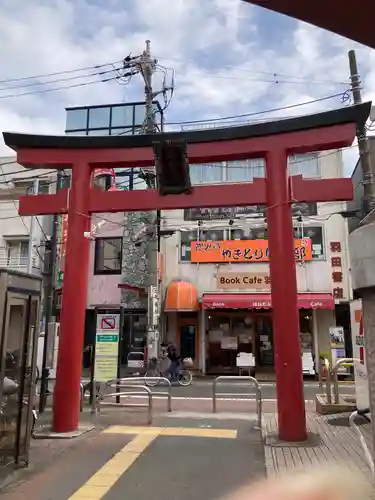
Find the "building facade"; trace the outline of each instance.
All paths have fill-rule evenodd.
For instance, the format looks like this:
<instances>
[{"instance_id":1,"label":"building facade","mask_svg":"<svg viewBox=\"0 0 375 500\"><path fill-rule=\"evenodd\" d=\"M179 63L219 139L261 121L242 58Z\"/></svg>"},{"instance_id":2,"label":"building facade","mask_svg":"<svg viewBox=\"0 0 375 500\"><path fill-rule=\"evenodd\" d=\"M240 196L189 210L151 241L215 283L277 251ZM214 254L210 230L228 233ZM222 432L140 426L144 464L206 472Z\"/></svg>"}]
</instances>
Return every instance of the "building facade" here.
<instances>
[{"instance_id":1,"label":"building facade","mask_svg":"<svg viewBox=\"0 0 375 500\"><path fill-rule=\"evenodd\" d=\"M274 364L273 351L271 288L267 242L267 215L262 207L246 207L227 209L202 209L178 210L162 213L162 231L169 235L162 240L163 269L162 286L164 295L163 318L163 339L177 343L183 357L192 357L196 368L208 374L236 371L237 353L253 353L257 369L271 370ZM346 208L344 203L297 204L293 207L295 234L302 352L305 372L313 374L313 362L316 356L328 356L330 351L329 331L331 327L344 326L347 348L350 352L349 301L352 297L349 264L347 221L338 214ZM194 185L237 182L250 182L257 177L264 177L265 173L263 159L208 165L191 165L191 178ZM334 178L343 176L342 151L334 151L291 157L289 163L291 175L302 175L308 178Z\"/></svg>"},{"instance_id":2,"label":"building facade","mask_svg":"<svg viewBox=\"0 0 375 500\"><path fill-rule=\"evenodd\" d=\"M0 161L1 172L0 187L0 267L40 275L43 269L43 260L46 237L51 235L51 218L42 216L36 217L19 217L18 212L18 201L20 196L33 193L46 194L55 189L56 172L46 173L45 169L28 170L16 163L15 157L2 157Z\"/></svg>"},{"instance_id":3,"label":"building facade","mask_svg":"<svg viewBox=\"0 0 375 500\"><path fill-rule=\"evenodd\" d=\"M120 345L122 364L126 364L126 359L129 352L143 350L147 336L148 316L148 287L156 270L156 262L149 264L146 247L155 243L155 227L151 213L120 213L116 214L95 214L92 218L92 228L96 227L93 236L89 274L85 336L85 345L93 345L95 337L95 312L123 312L123 324ZM145 102L134 102L133 103L67 108L66 135L123 135L144 133L145 117ZM97 189L109 189L126 190L148 189L140 169L125 169L120 167L114 169L113 175L99 172L95 174L95 183ZM159 103L154 102L154 117L156 129L161 129L163 116Z\"/></svg>"}]
</instances>

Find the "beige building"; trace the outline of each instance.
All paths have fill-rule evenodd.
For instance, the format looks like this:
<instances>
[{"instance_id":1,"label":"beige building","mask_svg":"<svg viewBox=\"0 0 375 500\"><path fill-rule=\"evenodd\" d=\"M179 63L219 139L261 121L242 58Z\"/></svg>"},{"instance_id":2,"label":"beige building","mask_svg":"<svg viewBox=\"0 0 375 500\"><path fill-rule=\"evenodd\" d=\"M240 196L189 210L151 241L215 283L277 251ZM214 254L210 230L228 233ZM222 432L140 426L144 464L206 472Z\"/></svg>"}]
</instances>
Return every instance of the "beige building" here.
<instances>
[{"instance_id":1,"label":"beige building","mask_svg":"<svg viewBox=\"0 0 375 500\"><path fill-rule=\"evenodd\" d=\"M230 209L203 209L177 210L162 213L162 231L174 233L162 241L163 267L162 287L164 296L163 319L163 338L177 343L183 356L193 357L196 368L204 372L230 372L235 370L238 352L252 352L255 358L257 370L272 371L274 362L272 320L272 311L267 243L267 220L262 207L234 207ZM345 202L297 204L293 208L296 243L298 296L301 331L301 340L306 373L313 374L312 361L316 353L328 355L329 348L329 332L331 327L343 326L347 343L346 348L350 350L349 301L352 297L349 266L347 221L339 214L346 209ZM207 184L235 182L251 182L255 177L264 177L264 166L261 159L238 162L191 166L192 184ZM309 178L334 178L343 176L342 151L333 151L290 158L291 175L301 174Z\"/></svg>"}]
</instances>

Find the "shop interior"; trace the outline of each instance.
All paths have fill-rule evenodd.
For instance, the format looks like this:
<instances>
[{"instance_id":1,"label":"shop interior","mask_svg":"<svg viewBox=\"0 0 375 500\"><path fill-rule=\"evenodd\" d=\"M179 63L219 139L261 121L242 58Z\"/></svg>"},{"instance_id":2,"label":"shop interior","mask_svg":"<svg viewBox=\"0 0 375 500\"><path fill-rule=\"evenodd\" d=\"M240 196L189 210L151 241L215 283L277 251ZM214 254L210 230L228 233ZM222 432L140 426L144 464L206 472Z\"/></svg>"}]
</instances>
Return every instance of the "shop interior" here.
<instances>
[{"instance_id":1,"label":"shop interior","mask_svg":"<svg viewBox=\"0 0 375 500\"><path fill-rule=\"evenodd\" d=\"M232 373L237 372L236 360L238 353L252 353L255 358L255 367L256 373L274 373L274 349L272 319L272 310L266 311L219 311L210 311L207 317L206 344L206 367L207 373ZM301 350L304 373L314 375L314 353L312 319L312 312L308 310L299 310L300 322Z\"/></svg>"}]
</instances>

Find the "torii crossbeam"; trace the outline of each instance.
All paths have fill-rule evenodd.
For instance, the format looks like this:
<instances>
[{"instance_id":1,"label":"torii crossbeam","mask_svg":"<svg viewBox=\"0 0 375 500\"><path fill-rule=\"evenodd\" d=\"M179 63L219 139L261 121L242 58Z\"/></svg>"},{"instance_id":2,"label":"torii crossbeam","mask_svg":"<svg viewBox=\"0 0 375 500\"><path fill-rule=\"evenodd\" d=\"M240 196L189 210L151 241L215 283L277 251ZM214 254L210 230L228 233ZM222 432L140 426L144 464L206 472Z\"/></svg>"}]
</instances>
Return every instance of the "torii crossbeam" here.
<instances>
[{"instance_id":1,"label":"torii crossbeam","mask_svg":"<svg viewBox=\"0 0 375 500\"><path fill-rule=\"evenodd\" d=\"M28 168L72 168L72 182L70 192L63 190L54 195L31 195L20 198L19 214L24 216L68 213L69 218L62 305L57 373L53 407L53 428L57 433L77 430L79 415L79 389L81 370L89 260L89 240L84 237L84 232L89 230L91 213L97 213L204 207L223 207L267 204L270 258L279 433L280 439L288 441L303 441L306 437L306 425L301 358L293 227L291 206L293 202L318 202L351 200L353 195L351 179L304 180L301 176L288 177L287 161L288 155L350 146L353 142L357 124L363 124L369 115L371 102L330 112L278 121L231 128L175 133L134 136L78 137L70 136L41 136L4 133L5 143L17 152L17 161ZM266 178L247 183L216 186L195 187L191 195L160 196L156 190L102 192L91 187L93 170L100 167L150 167L153 163L152 142L161 139L185 139L188 144L189 163L205 163L263 157L266 163Z\"/></svg>"}]
</instances>

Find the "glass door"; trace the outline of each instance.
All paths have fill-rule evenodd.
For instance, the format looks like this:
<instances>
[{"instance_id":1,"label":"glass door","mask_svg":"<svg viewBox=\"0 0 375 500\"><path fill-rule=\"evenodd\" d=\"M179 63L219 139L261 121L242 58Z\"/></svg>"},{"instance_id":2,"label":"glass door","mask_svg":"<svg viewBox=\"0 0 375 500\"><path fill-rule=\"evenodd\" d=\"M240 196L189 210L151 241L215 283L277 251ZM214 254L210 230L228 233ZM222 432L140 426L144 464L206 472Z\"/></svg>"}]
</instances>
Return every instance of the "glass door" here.
<instances>
[{"instance_id":1,"label":"glass door","mask_svg":"<svg viewBox=\"0 0 375 500\"><path fill-rule=\"evenodd\" d=\"M1 384L0 441L0 465L6 465L14 461L19 464L22 460L27 461L28 450L31 431L33 395L35 391L35 365L36 353L35 330L37 322L37 314L39 301L30 297L8 292L6 303L5 320L3 325L1 359L2 363L1 370Z\"/></svg>"}]
</instances>

